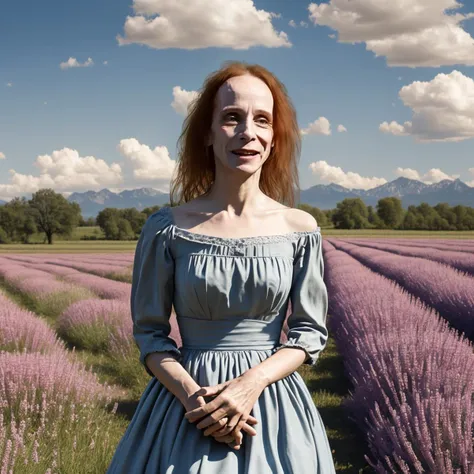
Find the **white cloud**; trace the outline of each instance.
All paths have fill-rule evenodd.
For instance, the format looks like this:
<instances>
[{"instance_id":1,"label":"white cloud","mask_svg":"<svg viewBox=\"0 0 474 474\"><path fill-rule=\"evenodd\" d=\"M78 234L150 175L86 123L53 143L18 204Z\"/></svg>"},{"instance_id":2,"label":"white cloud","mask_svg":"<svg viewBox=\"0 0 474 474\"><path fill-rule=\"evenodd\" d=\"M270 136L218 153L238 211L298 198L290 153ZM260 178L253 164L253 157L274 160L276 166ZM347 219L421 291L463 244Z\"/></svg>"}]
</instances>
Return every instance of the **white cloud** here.
<instances>
[{"instance_id":1,"label":"white cloud","mask_svg":"<svg viewBox=\"0 0 474 474\"><path fill-rule=\"evenodd\" d=\"M337 128L337 131L340 132L345 132L348 130L341 124L339 124Z\"/></svg>"},{"instance_id":2,"label":"white cloud","mask_svg":"<svg viewBox=\"0 0 474 474\"><path fill-rule=\"evenodd\" d=\"M34 164L39 170L39 176L17 173L14 169L10 169L10 184L0 184L0 195L13 197L27 193L35 192L44 187L52 188L59 192L98 190L106 186L120 184L123 180L120 165L115 163L109 165L104 160L89 156L81 157L77 151L69 148L53 151L52 155L39 155L36 159Z\"/></svg>"},{"instance_id":3,"label":"white cloud","mask_svg":"<svg viewBox=\"0 0 474 474\"><path fill-rule=\"evenodd\" d=\"M459 177L459 175L449 175L438 168L433 168L428 171L422 175L416 170L411 168L402 168L398 167L394 172L396 176L417 180L422 182L426 184L434 184L446 179L453 180Z\"/></svg>"},{"instance_id":4,"label":"white cloud","mask_svg":"<svg viewBox=\"0 0 474 474\"><path fill-rule=\"evenodd\" d=\"M13 83L11 82L9 82L5 85L8 87L12 87L13 85Z\"/></svg>"},{"instance_id":5,"label":"white cloud","mask_svg":"<svg viewBox=\"0 0 474 474\"><path fill-rule=\"evenodd\" d=\"M6 157L4 153L2 152L0 152L0 159L6 159Z\"/></svg>"},{"instance_id":6,"label":"white cloud","mask_svg":"<svg viewBox=\"0 0 474 474\"><path fill-rule=\"evenodd\" d=\"M178 48L191 50L212 47L224 47L236 49L247 49L254 46L277 47L287 47L291 46L286 33L276 31L271 23L272 19L280 15L262 10L257 10L252 0L195 0L191 2L185 2L170 0L134 0L133 5L135 16L127 16L124 26L125 37L117 35L119 45L138 43L157 49Z\"/></svg>"},{"instance_id":7,"label":"white cloud","mask_svg":"<svg viewBox=\"0 0 474 474\"><path fill-rule=\"evenodd\" d=\"M70 68L84 67L88 67L93 66L94 62L93 62L92 58L89 57L86 61L82 63L78 62L76 58L72 57L70 57L66 62L62 62L59 67L64 70Z\"/></svg>"},{"instance_id":8,"label":"white cloud","mask_svg":"<svg viewBox=\"0 0 474 474\"><path fill-rule=\"evenodd\" d=\"M408 121L404 122L404 125L399 125L396 121L392 121L389 123L385 121L379 125L379 130L385 133L390 133L394 135L401 136L409 134L408 130L412 127L412 123Z\"/></svg>"},{"instance_id":9,"label":"white cloud","mask_svg":"<svg viewBox=\"0 0 474 474\"><path fill-rule=\"evenodd\" d=\"M179 114L183 115L187 115L189 104L190 106L191 102L197 98L199 94L197 91L187 91L183 89L179 86L175 86L173 89L173 101L171 105L175 111Z\"/></svg>"},{"instance_id":10,"label":"white cloud","mask_svg":"<svg viewBox=\"0 0 474 474\"><path fill-rule=\"evenodd\" d=\"M455 70L448 74L439 73L433 80L425 82L416 81L401 88L398 95L405 105L413 110L413 116L411 121L407 121L402 125L394 121L389 123L385 121L379 127L380 131L397 135L412 135L417 142L452 142L464 140L474 137L474 80Z\"/></svg>"},{"instance_id":11,"label":"white cloud","mask_svg":"<svg viewBox=\"0 0 474 474\"><path fill-rule=\"evenodd\" d=\"M465 183L469 186L474 187L474 180L470 181L468 181ZM474 177L474 168L469 168L468 170Z\"/></svg>"},{"instance_id":12,"label":"white cloud","mask_svg":"<svg viewBox=\"0 0 474 474\"><path fill-rule=\"evenodd\" d=\"M306 28L309 26L307 22L303 21L300 21L298 25L292 18L288 23L290 27L297 28L299 25L299 27Z\"/></svg>"},{"instance_id":13,"label":"white cloud","mask_svg":"<svg viewBox=\"0 0 474 474\"><path fill-rule=\"evenodd\" d=\"M321 161L314 162L309 165L309 169L316 175L321 183L324 184L334 183L350 189L363 189L367 190L386 183L388 181L383 178L371 177L364 177L357 173L350 171L346 172L339 167L329 165L325 160L319 160Z\"/></svg>"},{"instance_id":14,"label":"white cloud","mask_svg":"<svg viewBox=\"0 0 474 474\"><path fill-rule=\"evenodd\" d=\"M307 7L310 13L309 17L315 25L327 26L338 32L340 43L356 43L365 42L367 49L375 53L376 57L385 56L388 66L425 67L436 67L459 64L466 65L474 65L474 38L460 26L463 21L474 17L474 13L452 13L463 6L456 0L392 0L388 1L360 0L343 1L337 0L329 0L329 3L312 3Z\"/></svg>"},{"instance_id":15,"label":"white cloud","mask_svg":"<svg viewBox=\"0 0 474 474\"><path fill-rule=\"evenodd\" d=\"M107 59L106 61L105 59L103 62L103 65L107 65L108 63Z\"/></svg>"},{"instance_id":16,"label":"white cloud","mask_svg":"<svg viewBox=\"0 0 474 474\"><path fill-rule=\"evenodd\" d=\"M135 138L121 139L117 149L122 155L129 160L133 168L133 174L136 179L144 181L169 180L177 163L170 158L168 150L166 146L157 146L152 150L149 146L142 144Z\"/></svg>"},{"instance_id":17,"label":"white cloud","mask_svg":"<svg viewBox=\"0 0 474 474\"><path fill-rule=\"evenodd\" d=\"M331 135L330 123L328 119L322 116L313 122L309 124L307 128L301 129L300 132L303 135L315 134L322 135Z\"/></svg>"}]
</instances>

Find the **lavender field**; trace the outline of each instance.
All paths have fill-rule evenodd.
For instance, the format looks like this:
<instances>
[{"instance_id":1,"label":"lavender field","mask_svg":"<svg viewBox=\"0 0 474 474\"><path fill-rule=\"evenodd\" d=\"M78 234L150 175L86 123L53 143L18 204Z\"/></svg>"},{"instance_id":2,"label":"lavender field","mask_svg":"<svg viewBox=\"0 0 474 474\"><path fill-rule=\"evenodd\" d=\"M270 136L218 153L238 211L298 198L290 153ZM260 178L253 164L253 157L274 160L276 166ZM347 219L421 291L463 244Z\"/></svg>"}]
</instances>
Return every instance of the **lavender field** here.
<instances>
[{"instance_id":1,"label":"lavender field","mask_svg":"<svg viewBox=\"0 0 474 474\"><path fill-rule=\"evenodd\" d=\"M378 472L474 474L473 430L474 426L474 241L465 240L455 244L447 240L327 238L323 239L326 283L329 295L329 329L343 367L343 378L319 391L317 378L331 379L331 346L315 368L302 367L301 372L326 423L338 473ZM134 252L91 254L0 254L0 474L76 473L81 465L81 472L104 473L149 378L138 359L138 350L133 339L129 300ZM362 448L348 454L342 426L354 426L363 442ZM343 393L341 420L326 407ZM174 313L171 319L171 337L181 346L179 331ZM280 340L286 341L286 324ZM340 385L349 386L347 394Z\"/></svg>"}]
</instances>

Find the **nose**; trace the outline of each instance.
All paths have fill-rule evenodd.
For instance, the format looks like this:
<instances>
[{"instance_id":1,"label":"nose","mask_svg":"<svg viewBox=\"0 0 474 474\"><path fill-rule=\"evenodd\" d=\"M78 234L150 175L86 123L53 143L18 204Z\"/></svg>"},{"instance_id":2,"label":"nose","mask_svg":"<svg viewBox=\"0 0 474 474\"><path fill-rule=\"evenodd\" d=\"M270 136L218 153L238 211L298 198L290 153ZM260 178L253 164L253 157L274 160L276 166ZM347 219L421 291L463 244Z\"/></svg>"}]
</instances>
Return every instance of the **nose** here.
<instances>
[{"instance_id":1,"label":"nose","mask_svg":"<svg viewBox=\"0 0 474 474\"><path fill-rule=\"evenodd\" d=\"M240 138L245 139L252 139L256 137L255 129L255 125L253 121L252 117L248 116L246 119L241 122L240 137Z\"/></svg>"}]
</instances>

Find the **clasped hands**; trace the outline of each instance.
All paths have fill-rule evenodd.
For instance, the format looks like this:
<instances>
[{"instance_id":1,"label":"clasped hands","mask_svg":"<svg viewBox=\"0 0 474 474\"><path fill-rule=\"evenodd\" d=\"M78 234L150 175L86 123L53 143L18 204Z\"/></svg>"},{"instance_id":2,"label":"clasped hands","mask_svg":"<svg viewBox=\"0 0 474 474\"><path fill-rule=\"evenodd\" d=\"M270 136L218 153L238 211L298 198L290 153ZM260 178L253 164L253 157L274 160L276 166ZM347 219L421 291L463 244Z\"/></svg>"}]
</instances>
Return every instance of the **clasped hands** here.
<instances>
[{"instance_id":1,"label":"clasped hands","mask_svg":"<svg viewBox=\"0 0 474 474\"><path fill-rule=\"evenodd\" d=\"M197 428L204 429L204 436L212 435L217 441L227 443L230 447L239 450L243 437L242 430L254 437L257 433L251 425L259 423L250 413L265 386L251 375L244 375L214 386L203 387L190 397L191 407L197 405L197 407L187 411L184 415L189 422L194 423L198 421ZM204 397L213 397L212 401L206 402Z\"/></svg>"}]
</instances>

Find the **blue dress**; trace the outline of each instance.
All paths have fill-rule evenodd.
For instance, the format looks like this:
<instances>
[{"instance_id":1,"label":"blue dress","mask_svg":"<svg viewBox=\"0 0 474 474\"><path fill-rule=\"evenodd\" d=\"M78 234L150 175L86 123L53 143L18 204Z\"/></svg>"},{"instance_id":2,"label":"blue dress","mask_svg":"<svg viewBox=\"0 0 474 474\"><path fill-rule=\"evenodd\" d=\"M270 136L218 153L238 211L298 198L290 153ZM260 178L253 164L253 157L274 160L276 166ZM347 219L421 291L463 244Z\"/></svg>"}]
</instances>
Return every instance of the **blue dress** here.
<instances>
[{"instance_id":1,"label":"blue dress","mask_svg":"<svg viewBox=\"0 0 474 474\"><path fill-rule=\"evenodd\" d=\"M135 340L140 350L140 361L152 377L141 397L133 418L118 445L106 474L334 474L335 470L329 444L322 420L303 379L297 371L265 388L251 413L260 422L254 426L257 436L250 436L244 432L241 450L235 450L209 436L184 417L185 410L181 402L158 381L144 363L147 353L166 351L173 353L200 386L211 386L233 379L264 360L283 347L295 347L306 352L305 364L314 365L326 344L327 289L323 280L324 268L320 230L269 236L235 238L213 237L188 231L175 226L170 208L164 207L148 218L142 230L136 249L133 271L131 305ZM170 338L169 320L173 304L182 340L181 348ZM291 312L288 318L288 341L281 345L280 336L290 300Z\"/></svg>"}]
</instances>

